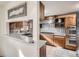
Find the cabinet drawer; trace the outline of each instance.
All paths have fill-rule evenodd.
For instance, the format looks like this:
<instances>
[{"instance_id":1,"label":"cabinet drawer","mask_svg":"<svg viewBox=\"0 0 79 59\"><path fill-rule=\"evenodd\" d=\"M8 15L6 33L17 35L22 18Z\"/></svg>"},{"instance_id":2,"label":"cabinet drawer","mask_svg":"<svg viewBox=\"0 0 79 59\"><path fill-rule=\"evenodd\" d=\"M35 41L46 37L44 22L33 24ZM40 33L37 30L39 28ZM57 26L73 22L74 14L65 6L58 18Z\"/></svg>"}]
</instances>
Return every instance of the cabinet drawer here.
<instances>
[{"instance_id":1,"label":"cabinet drawer","mask_svg":"<svg viewBox=\"0 0 79 59\"><path fill-rule=\"evenodd\" d=\"M74 46L66 45L65 48L71 50L76 51L77 47L78 46Z\"/></svg>"}]
</instances>

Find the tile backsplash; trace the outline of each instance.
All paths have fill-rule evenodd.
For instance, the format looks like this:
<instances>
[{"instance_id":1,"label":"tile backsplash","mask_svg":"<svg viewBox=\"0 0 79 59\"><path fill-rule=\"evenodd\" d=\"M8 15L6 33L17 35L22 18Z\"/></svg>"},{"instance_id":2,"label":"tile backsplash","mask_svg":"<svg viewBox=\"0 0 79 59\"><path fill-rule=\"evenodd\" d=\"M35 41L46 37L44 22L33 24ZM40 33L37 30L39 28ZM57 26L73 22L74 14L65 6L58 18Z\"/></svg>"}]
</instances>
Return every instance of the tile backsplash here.
<instances>
[{"instance_id":1,"label":"tile backsplash","mask_svg":"<svg viewBox=\"0 0 79 59\"><path fill-rule=\"evenodd\" d=\"M65 34L65 32L64 28L55 28L54 24L43 24L41 30L41 32L51 32L57 34L55 33L61 34Z\"/></svg>"}]
</instances>

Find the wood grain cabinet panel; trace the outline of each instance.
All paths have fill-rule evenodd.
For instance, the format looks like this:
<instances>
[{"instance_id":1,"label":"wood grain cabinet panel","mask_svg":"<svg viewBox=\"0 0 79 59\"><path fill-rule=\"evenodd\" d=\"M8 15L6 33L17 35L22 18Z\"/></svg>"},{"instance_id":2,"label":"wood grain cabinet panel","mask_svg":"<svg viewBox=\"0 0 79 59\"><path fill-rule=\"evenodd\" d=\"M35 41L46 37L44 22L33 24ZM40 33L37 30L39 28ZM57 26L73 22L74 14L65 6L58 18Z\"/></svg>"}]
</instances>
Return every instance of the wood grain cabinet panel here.
<instances>
[{"instance_id":1,"label":"wood grain cabinet panel","mask_svg":"<svg viewBox=\"0 0 79 59\"><path fill-rule=\"evenodd\" d=\"M60 36L54 36L54 44L56 47L60 47L64 48L65 46L65 37L63 36L64 37Z\"/></svg>"},{"instance_id":2,"label":"wood grain cabinet panel","mask_svg":"<svg viewBox=\"0 0 79 59\"><path fill-rule=\"evenodd\" d=\"M61 47L64 48L65 46L65 41L66 43L65 36L52 35L47 35L43 34L45 35L40 35L40 37L42 40L46 40L47 42L47 44L52 45L57 47Z\"/></svg>"},{"instance_id":3,"label":"wood grain cabinet panel","mask_svg":"<svg viewBox=\"0 0 79 59\"><path fill-rule=\"evenodd\" d=\"M77 47L77 46L66 45L65 48L71 50L76 51Z\"/></svg>"},{"instance_id":4,"label":"wood grain cabinet panel","mask_svg":"<svg viewBox=\"0 0 79 59\"><path fill-rule=\"evenodd\" d=\"M45 7L41 1L40 3L40 20L44 20L44 13L45 9L44 11Z\"/></svg>"},{"instance_id":5,"label":"wood grain cabinet panel","mask_svg":"<svg viewBox=\"0 0 79 59\"><path fill-rule=\"evenodd\" d=\"M40 37L41 40L46 40L49 45L54 45L53 40L53 35L49 34L41 34Z\"/></svg>"},{"instance_id":6,"label":"wood grain cabinet panel","mask_svg":"<svg viewBox=\"0 0 79 59\"><path fill-rule=\"evenodd\" d=\"M40 40L45 40L45 39L40 33Z\"/></svg>"},{"instance_id":7,"label":"wood grain cabinet panel","mask_svg":"<svg viewBox=\"0 0 79 59\"><path fill-rule=\"evenodd\" d=\"M74 26L72 25L76 25L76 15L71 15L73 16L65 17L65 28L66 28L71 25Z\"/></svg>"},{"instance_id":8,"label":"wood grain cabinet panel","mask_svg":"<svg viewBox=\"0 0 79 59\"><path fill-rule=\"evenodd\" d=\"M40 57L46 57L46 45L45 45L41 47L40 50Z\"/></svg>"},{"instance_id":9,"label":"wood grain cabinet panel","mask_svg":"<svg viewBox=\"0 0 79 59\"><path fill-rule=\"evenodd\" d=\"M23 27L23 22L16 22L16 28L20 28L19 29Z\"/></svg>"}]
</instances>

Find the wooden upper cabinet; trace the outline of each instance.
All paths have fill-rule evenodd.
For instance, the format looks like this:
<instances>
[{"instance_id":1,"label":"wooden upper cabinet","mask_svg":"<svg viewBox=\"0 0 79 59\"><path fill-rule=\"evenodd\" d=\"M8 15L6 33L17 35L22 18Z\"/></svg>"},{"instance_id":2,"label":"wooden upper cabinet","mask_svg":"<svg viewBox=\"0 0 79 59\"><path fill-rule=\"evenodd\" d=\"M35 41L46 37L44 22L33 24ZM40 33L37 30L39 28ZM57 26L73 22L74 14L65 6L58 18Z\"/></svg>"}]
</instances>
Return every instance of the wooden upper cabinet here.
<instances>
[{"instance_id":1,"label":"wooden upper cabinet","mask_svg":"<svg viewBox=\"0 0 79 59\"><path fill-rule=\"evenodd\" d=\"M40 20L44 20L44 15L45 7L43 3L41 1L40 4Z\"/></svg>"},{"instance_id":2,"label":"wooden upper cabinet","mask_svg":"<svg viewBox=\"0 0 79 59\"><path fill-rule=\"evenodd\" d=\"M23 29L23 21L19 21L17 22L10 22L9 25L9 32L12 33L15 31L13 30L21 30L22 27Z\"/></svg>"},{"instance_id":3,"label":"wooden upper cabinet","mask_svg":"<svg viewBox=\"0 0 79 59\"><path fill-rule=\"evenodd\" d=\"M23 28L23 22L13 22L9 23L9 26L10 32L15 29L19 29Z\"/></svg>"},{"instance_id":4,"label":"wooden upper cabinet","mask_svg":"<svg viewBox=\"0 0 79 59\"><path fill-rule=\"evenodd\" d=\"M71 15L73 16L69 16L65 18L65 28L66 28L71 25L71 26L76 25L76 15Z\"/></svg>"},{"instance_id":5,"label":"wooden upper cabinet","mask_svg":"<svg viewBox=\"0 0 79 59\"><path fill-rule=\"evenodd\" d=\"M16 28L21 29L23 26L23 22L16 22Z\"/></svg>"}]
</instances>

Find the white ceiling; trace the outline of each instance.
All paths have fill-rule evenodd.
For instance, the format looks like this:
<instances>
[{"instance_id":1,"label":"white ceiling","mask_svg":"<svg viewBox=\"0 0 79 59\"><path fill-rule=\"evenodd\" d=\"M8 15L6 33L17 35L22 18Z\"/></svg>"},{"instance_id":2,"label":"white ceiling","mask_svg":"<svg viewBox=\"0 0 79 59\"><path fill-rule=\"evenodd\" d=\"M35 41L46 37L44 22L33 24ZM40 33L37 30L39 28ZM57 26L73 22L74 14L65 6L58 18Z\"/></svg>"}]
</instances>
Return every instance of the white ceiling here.
<instances>
[{"instance_id":1,"label":"white ceiling","mask_svg":"<svg viewBox=\"0 0 79 59\"><path fill-rule=\"evenodd\" d=\"M42 2L45 6L45 16L52 15L57 15L66 13L71 12L77 11L76 10L78 7L79 9L79 1L42 1Z\"/></svg>"},{"instance_id":2,"label":"white ceiling","mask_svg":"<svg viewBox=\"0 0 79 59\"><path fill-rule=\"evenodd\" d=\"M0 1L0 6L5 5L10 1Z\"/></svg>"}]
</instances>

